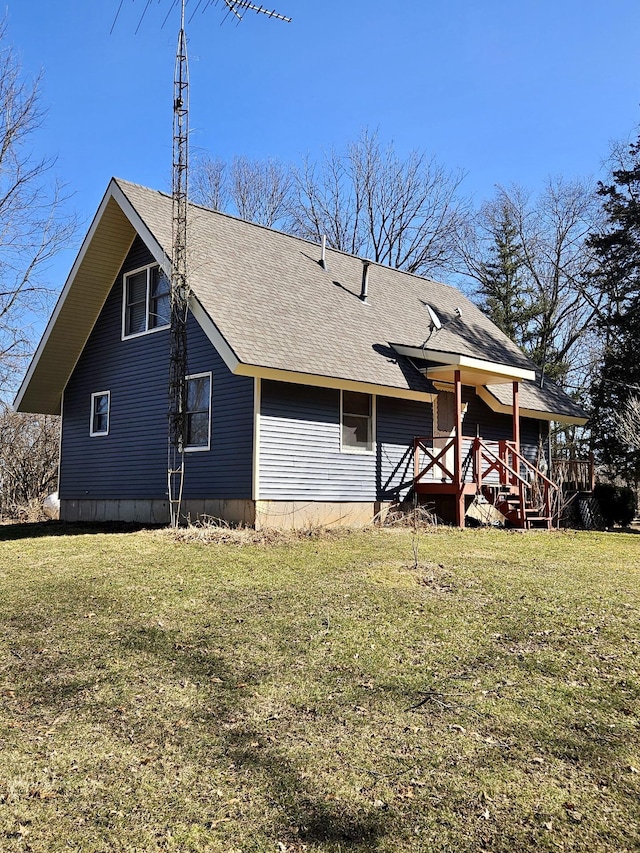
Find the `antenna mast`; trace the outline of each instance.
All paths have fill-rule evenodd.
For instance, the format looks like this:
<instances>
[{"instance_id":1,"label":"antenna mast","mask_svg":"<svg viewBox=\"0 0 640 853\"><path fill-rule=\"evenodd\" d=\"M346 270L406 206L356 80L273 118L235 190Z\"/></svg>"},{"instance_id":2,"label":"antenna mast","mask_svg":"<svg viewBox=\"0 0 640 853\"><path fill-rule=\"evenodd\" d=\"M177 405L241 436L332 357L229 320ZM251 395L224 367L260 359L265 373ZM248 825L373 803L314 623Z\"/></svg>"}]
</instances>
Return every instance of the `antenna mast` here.
<instances>
[{"instance_id":1,"label":"antenna mast","mask_svg":"<svg viewBox=\"0 0 640 853\"><path fill-rule=\"evenodd\" d=\"M185 0L181 0L181 18L175 63L173 120L172 199L172 262L170 300L169 438L168 458L168 490L171 527L178 527L184 480L184 448L186 443L187 373L187 330L189 287L187 272L187 210L188 188L188 140L189 88L187 46L185 28Z\"/></svg>"},{"instance_id":2,"label":"antenna mast","mask_svg":"<svg viewBox=\"0 0 640 853\"><path fill-rule=\"evenodd\" d=\"M172 0L165 22L180 1L180 25L175 62L173 116L172 177L172 264L170 288L170 341L168 459L168 491L171 527L179 525L184 479L185 447L188 441L187 380L187 327L190 291L187 264L188 244L187 240L189 100L189 83L185 13L188 0ZM291 22L290 18L245 0L222 0L228 15L232 14L240 22L247 9L284 22ZM202 12L219 0L197 0L191 19L200 8ZM146 0L136 31L140 29L152 0ZM113 32L124 2L120 0L111 29Z\"/></svg>"},{"instance_id":3,"label":"antenna mast","mask_svg":"<svg viewBox=\"0 0 640 853\"><path fill-rule=\"evenodd\" d=\"M171 527L177 527L179 523L184 481L185 449L187 441L187 325L190 288L187 271L187 240L189 93L187 45L185 29L185 8L187 0L181 0L181 16L175 64L173 120L172 211L172 268L171 281L169 411L168 488ZM223 0L225 7L241 22L244 11L249 10L285 22L291 22L290 18L245 0Z\"/></svg>"}]
</instances>

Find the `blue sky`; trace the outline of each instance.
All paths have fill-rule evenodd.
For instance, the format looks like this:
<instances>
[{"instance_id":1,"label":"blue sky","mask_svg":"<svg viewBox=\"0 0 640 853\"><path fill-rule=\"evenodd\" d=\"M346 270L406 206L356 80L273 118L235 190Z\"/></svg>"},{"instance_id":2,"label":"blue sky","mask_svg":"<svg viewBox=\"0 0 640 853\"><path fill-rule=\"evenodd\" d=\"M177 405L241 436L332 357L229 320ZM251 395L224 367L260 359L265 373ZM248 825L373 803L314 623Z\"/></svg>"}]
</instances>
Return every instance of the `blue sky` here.
<instances>
[{"instance_id":1,"label":"blue sky","mask_svg":"<svg viewBox=\"0 0 640 853\"><path fill-rule=\"evenodd\" d=\"M447 0L269 0L269 6L292 16L293 24L281 24L247 12L243 24L224 23L220 4L198 14L188 26L191 79L191 150L228 158L235 154L298 161L306 154L316 158L331 145L339 149L366 127L377 128L383 141L392 140L400 154L415 148L427 150L443 165L468 172L462 188L478 202L491 196L495 184L521 183L535 190L548 175L598 176L612 140L627 138L638 124L640 95L640 4L635 0L520 0ZM114 33L110 32L120 0L7 0L8 33L27 73L44 72L42 99L49 112L35 142L38 153L58 156L56 171L74 195L71 203L88 225L112 174L163 190L170 186L173 70L178 13L160 28L172 0L153 0L138 34L134 33L147 0L124 0ZM51 268L52 286L60 287L74 257L69 253Z\"/></svg>"}]
</instances>

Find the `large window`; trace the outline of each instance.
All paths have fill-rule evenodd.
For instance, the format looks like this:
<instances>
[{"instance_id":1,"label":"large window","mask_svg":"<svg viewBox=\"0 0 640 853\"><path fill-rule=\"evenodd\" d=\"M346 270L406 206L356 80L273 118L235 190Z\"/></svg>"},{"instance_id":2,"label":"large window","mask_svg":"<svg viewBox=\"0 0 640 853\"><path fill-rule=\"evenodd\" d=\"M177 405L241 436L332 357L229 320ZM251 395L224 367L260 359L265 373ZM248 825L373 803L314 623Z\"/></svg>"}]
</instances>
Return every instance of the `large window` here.
<instances>
[{"instance_id":1,"label":"large window","mask_svg":"<svg viewBox=\"0 0 640 853\"><path fill-rule=\"evenodd\" d=\"M208 450L210 446L211 400L211 373L204 373L190 376L186 378L187 385L186 392L186 423L185 450L189 451L198 450Z\"/></svg>"},{"instance_id":2,"label":"large window","mask_svg":"<svg viewBox=\"0 0 640 853\"><path fill-rule=\"evenodd\" d=\"M349 391L342 391L342 414L341 419L342 441L342 450L352 452L369 452L373 450L373 406L372 395Z\"/></svg>"},{"instance_id":3,"label":"large window","mask_svg":"<svg viewBox=\"0 0 640 853\"><path fill-rule=\"evenodd\" d=\"M131 337L167 327L170 321L170 281L158 265L154 265L137 270L124 276L123 305L123 337Z\"/></svg>"},{"instance_id":4,"label":"large window","mask_svg":"<svg viewBox=\"0 0 640 853\"><path fill-rule=\"evenodd\" d=\"M110 403L110 391L102 391L91 394L91 408L90 437L108 435L109 431Z\"/></svg>"}]
</instances>

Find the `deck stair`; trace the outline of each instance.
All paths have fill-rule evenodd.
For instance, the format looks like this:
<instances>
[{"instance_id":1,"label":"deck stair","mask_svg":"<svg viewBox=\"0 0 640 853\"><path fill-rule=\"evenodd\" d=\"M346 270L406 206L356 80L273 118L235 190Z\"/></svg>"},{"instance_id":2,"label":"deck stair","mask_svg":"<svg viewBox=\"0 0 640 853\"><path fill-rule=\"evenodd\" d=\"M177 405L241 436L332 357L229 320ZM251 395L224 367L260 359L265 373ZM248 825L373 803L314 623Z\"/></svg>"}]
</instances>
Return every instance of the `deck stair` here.
<instances>
[{"instance_id":1,"label":"deck stair","mask_svg":"<svg viewBox=\"0 0 640 853\"><path fill-rule=\"evenodd\" d=\"M556 525L557 485L522 454L516 441L486 441L482 438L458 440L454 436L444 441L432 436L416 437L414 444L414 473L413 488L416 494L428 496L443 494L455 495L461 509L458 517L464 519L464 503L474 495L482 495L502 513L510 525L521 529L544 528L550 529Z\"/></svg>"},{"instance_id":2,"label":"deck stair","mask_svg":"<svg viewBox=\"0 0 640 853\"><path fill-rule=\"evenodd\" d=\"M482 488L482 493L486 500L494 505L511 526L524 529L543 528L551 529L553 525L553 517L545 513L544 507L537 505L530 499L525 498L524 514L521 509L519 494L511 489L506 483L495 489L486 486Z\"/></svg>"},{"instance_id":3,"label":"deck stair","mask_svg":"<svg viewBox=\"0 0 640 853\"><path fill-rule=\"evenodd\" d=\"M514 442L506 441L497 442L497 447L486 442L477 437L474 444L474 475L478 489L488 499L492 494L494 504L512 525L521 529L544 528L551 529L554 525L554 500L557 487L550 479L519 451ZM498 478L499 483L497 487L486 482L488 475Z\"/></svg>"}]
</instances>

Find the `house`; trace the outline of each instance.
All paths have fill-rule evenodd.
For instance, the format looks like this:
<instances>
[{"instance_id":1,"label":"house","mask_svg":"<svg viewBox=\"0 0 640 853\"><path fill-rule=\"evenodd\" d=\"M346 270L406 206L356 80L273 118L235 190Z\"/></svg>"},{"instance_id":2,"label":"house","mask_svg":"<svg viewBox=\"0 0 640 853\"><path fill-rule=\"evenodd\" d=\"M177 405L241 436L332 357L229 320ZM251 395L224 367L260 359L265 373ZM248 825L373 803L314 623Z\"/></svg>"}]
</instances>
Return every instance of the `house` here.
<instances>
[{"instance_id":1,"label":"house","mask_svg":"<svg viewBox=\"0 0 640 853\"><path fill-rule=\"evenodd\" d=\"M547 491L549 421L585 423L585 413L553 383L540 383L533 366L519 349L455 288L331 250L324 256L316 244L196 206L189 206L189 274L192 291L188 327L188 400L183 511L192 518L206 514L249 525L368 522L390 503L415 495L436 505L440 514L463 526L467 507L480 492L493 501L510 501L513 522L526 527L534 484ZM111 180L15 400L18 411L62 414L60 481L61 518L68 520L133 520L157 524L168 521L167 463L169 339L168 314L172 211L170 196L117 179Z\"/></svg>"}]
</instances>

